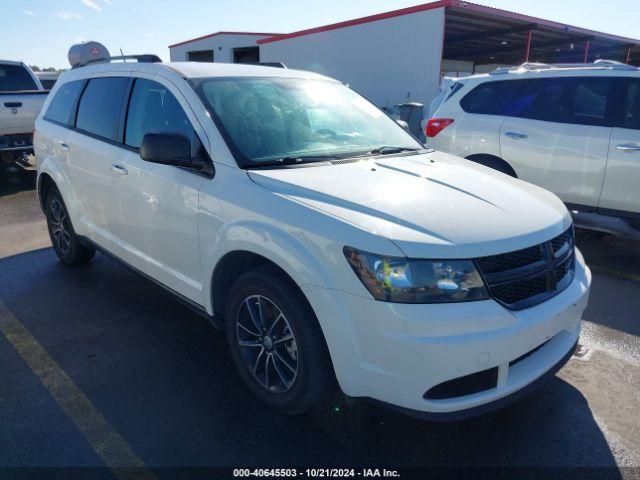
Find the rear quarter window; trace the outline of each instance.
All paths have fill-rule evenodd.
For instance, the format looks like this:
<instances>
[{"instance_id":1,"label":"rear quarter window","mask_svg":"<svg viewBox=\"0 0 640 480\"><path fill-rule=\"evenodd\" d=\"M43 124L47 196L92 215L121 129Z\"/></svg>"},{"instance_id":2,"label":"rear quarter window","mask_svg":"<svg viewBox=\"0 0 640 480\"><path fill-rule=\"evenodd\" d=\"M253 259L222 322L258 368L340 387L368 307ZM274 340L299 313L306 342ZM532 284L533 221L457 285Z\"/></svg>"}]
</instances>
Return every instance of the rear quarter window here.
<instances>
[{"instance_id":1,"label":"rear quarter window","mask_svg":"<svg viewBox=\"0 0 640 480\"><path fill-rule=\"evenodd\" d=\"M533 80L505 80L501 81L491 81L483 83L477 86L461 99L460 104L463 110L469 113L479 114L513 116L519 116L523 110L531 102L530 93L533 84Z\"/></svg>"},{"instance_id":2,"label":"rear quarter window","mask_svg":"<svg viewBox=\"0 0 640 480\"><path fill-rule=\"evenodd\" d=\"M84 86L84 81L73 81L63 85L58 89L50 103L44 117L47 120L53 121L67 126L72 125L73 121L72 115L75 109L75 106Z\"/></svg>"},{"instance_id":3,"label":"rear quarter window","mask_svg":"<svg viewBox=\"0 0 640 480\"><path fill-rule=\"evenodd\" d=\"M121 77L104 77L90 80L81 98L77 113L76 128L109 140L116 140L118 125L128 79Z\"/></svg>"}]
</instances>

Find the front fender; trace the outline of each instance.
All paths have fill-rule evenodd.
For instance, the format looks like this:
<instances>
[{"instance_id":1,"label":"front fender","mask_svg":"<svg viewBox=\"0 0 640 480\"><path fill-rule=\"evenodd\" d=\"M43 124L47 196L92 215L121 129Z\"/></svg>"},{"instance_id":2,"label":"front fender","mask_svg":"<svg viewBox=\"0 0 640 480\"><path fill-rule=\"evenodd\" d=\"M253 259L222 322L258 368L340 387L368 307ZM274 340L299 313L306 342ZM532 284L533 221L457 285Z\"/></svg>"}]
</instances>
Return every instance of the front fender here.
<instances>
[{"instance_id":1,"label":"front fender","mask_svg":"<svg viewBox=\"0 0 640 480\"><path fill-rule=\"evenodd\" d=\"M203 292L212 292L213 274L216 266L225 255L235 251L246 251L262 256L280 267L300 286L308 284L327 288L331 288L332 283L329 273L313 251L313 247L302 240L303 232L297 235L271 224L253 220L247 220L230 223L221 227L214 241L202 240L209 237L201 235L202 247L201 245L204 283ZM212 295L207 295L204 299L206 308L209 313L213 314Z\"/></svg>"}]
</instances>

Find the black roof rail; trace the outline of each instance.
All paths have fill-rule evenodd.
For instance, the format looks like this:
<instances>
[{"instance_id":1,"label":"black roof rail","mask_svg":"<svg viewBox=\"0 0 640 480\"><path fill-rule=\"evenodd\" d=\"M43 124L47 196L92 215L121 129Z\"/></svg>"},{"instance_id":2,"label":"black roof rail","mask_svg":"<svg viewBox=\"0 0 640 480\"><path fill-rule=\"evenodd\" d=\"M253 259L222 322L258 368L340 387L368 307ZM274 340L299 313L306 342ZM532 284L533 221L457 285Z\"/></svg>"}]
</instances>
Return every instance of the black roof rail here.
<instances>
[{"instance_id":1,"label":"black roof rail","mask_svg":"<svg viewBox=\"0 0 640 480\"><path fill-rule=\"evenodd\" d=\"M111 56L108 58L100 58L89 60L75 65L71 68L78 68L91 65L103 63L109 63L114 62L121 61L126 63L126 60L135 60L139 63L160 63L162 62L161 58L154 54L142 54L138 55L131 55Z\"/></svg>"},{"instance_id":2,"label":"black roof rail","mask_svg":"<svg viewBox=\"0 0 640 480\"><path fill-rule=\"evenodd\" d=\"M559 63L551 64L531 62L524 63L519 66L507 67L500 67L490 73L490 75L497 75L506 74L515 71L548 70L577 69L598 69L621 70L638 70L638 67L613 60L603 59L598 59L591 63Z\"/></svg>"}]
</instances>

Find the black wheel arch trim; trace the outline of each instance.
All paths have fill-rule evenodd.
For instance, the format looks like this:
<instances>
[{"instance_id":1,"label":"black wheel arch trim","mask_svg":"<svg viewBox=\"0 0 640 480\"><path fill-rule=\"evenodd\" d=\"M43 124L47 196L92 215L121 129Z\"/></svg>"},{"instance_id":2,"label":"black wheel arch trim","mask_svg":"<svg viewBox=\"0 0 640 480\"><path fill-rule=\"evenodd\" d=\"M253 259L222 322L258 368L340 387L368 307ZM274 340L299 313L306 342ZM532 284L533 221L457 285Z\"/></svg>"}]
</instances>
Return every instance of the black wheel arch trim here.
<instances>
[{"instance_id":1,"label":"black wheel arch trim","mask_svg":"<svg viewBox=\"0 0 640 480\"><path fill-rule=\"evenodd\" d=\"M513 167L505 160L498 156L490 154L473 154L466 157L466 159L474 162L502 172L511 176L518 179L517 173ZM500 166L504 168L496 168Z\"/></svg>"}]
</instances>

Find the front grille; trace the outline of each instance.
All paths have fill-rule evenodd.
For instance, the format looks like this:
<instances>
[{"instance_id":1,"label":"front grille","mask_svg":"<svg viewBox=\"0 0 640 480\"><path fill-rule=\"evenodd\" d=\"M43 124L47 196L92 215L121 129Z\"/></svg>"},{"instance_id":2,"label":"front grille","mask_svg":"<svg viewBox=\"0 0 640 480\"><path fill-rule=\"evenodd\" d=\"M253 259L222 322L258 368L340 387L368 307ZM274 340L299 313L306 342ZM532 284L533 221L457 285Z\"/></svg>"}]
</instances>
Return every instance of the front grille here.
<instances>
[{"instance_id":1,"label":"front grille","mask_svg":"<svg viewBox=\"0 0 640 480\"><path fill-rule=\"evenodd\" d=\"M513 269L525 266L543 260L543 253L540 245L513 252L489 257L483 257L478 260L478 265L483 272L488 274Z\"/></svg>"},{"instance_id":2,"label":"front grille","mask_svg":"<svg viewBox=\"0 0 640 480\"><path fill-rule=\"evenodd\" d=\"M492 297L505 306L513 310L519 310L533 306L543 302L559 293L571 283L575 271L574 239L573 226L562 234L545 243L513 252L481 258L476 260L478 268L484 277Z\"/></svg>"}]
</instances>

